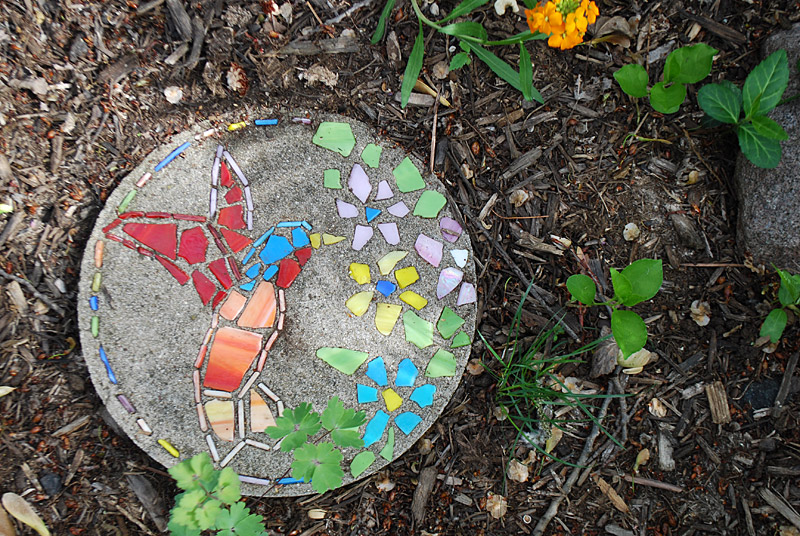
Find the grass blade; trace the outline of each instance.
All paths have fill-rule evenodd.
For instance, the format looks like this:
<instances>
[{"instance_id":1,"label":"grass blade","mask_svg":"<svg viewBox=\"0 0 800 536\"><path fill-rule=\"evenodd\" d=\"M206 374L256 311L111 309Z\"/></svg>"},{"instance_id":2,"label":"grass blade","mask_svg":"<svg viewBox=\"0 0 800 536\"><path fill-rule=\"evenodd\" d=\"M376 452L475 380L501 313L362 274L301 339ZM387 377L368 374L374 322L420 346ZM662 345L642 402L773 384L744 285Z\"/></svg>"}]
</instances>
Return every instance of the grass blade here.
<instances>
[{"instance_id":1,"label":"grass blade","mask_svg":"<svg viewBox=\"0 0 800 536\"><path fill-rule=\"evenodd\" d=\"M464 0L450 13L444 18L439 21L441 24L466 14L477 8L482 6L489 2L489 0Z\"/></svg>"},{"instance_id":2,"label":"grass blade","mask_svg":"<svg viewBox=\"0 0 800 536\"><path fill-rule=\"evenodd\" d=\"M532 64L530 55L527 50L524 43L520 43L520 52L519 69L521 88L522 93L525 100L529 101L533 100L533 95Z\"/></svg>"},{"instance_id":3,"label":"grass blade","mask_svg":"<svg viewBox=\"0 0 800 536\"><path fill-rule=\"evenodd\" d=\"M422 24L420 21L419 26L419 31L407 63L403 78L401 89L401 108L405 108L408 102L411 92L415 85L422 68L424 53L424 40L422 28Z\"/></svg>"},{"instance_id":4,"label":"grass blade","mask_svg":"<svg viewBox=\"0 0 800 536\"><path fill-rule=\"evenodd\" d=\"M392 11L395 4L396 0L387 0L378 22L376 29L371 39L371 44L376 44L382 39L385 32L387 20Z\"/></svg>"},{"instance_id":5,"label":"grass blade","mask_svg":"<svg viewBox=\"0 0 800 536\"><path fill-rule=\"evenodd\" d=\"M523 91L519 73L507 63L488 50L477 44L465 42L468 47L499 77L519 91ZM543 100L539 92L534 89L532 92L533 99L543 104Z\"/></svg>"}]
</instances>

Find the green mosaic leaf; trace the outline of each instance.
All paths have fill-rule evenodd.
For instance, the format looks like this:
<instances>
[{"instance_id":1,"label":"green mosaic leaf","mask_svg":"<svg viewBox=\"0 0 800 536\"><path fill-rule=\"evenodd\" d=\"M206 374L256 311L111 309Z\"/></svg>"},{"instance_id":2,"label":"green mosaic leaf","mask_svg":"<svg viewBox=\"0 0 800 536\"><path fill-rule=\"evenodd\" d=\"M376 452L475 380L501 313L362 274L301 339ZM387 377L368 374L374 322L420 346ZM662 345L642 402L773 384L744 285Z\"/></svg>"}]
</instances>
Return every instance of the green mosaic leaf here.
<instances>
[{"instance_id":1,"label":"green mosaic leaf","mask_svg":"<svg viewBox=\"0 0 800 536\"><path fill-rule=\"evenodd\" d=\"M343 456L341 452L334 448L333 444L326 442L317 445L306 444L296 450L294 454L295 459L291 465L293 478L303 479L307 482L311 480L312 488L319 493L324 493L329 490L341 486L344 477L344 473L340 466Z\"/></svg>"},{"instance_id":2,"label":"green mosaic leaf","mask_svg":"<svg viewBox=\"0 0 800 536\"><path fill-rule=\"evenodd\" d=\"M439 349L430 360L425 372L425 376L430 378L445 377L443 376L451 377L455 375L457 362L453 354L443 349Z\"/></svg>"},{"instance_id":3,"label":"green mosaic leaf","mask_svg":"<svg viewBox=\"0 0 800 536\"><path fill-rule=\"evenodd\" d=\"M443 338L448 339L464 324L465 320L456 314L453 310L446 306L443 310L436 326Z\"/></svg>"},{"instance_id":4,"label":"green mosaic leaf","mask_svg":"<svg viewBox=\"0 0 800 536\"><path fill-rule=\"evenodd\" d=\"M381 450L379 455L388 461L392 461L394 456L395 436L395 431L393 427L390 427L388 433L388 437L387 441L385 445Z\"/></svg>"},{"instance_id":5,"label":"green mosaic leaf","mask_svg":"<svg viewBox=\"0 0 800 536\"><path fill-rule=\"evenodd\" d=\"M380 158L383 149L381 146L371 143L366 146L362 152L361 155L362 160L371 168L376 168L379 166Z\"/></svg>"},{"instance_id":6,"label":"green mosaic leaf","mask_svg":"<svg viewBox=\"0 0 800 536\"><path fill-rule=\"evenodd\" d=\"M403 315L403 319L406 341L411 342L421 349L425 348L433 344L433 324L421 318L414 311L406 311Z\"/></svg>"},{"instance_id":7,"label":"green mosaic leaf","mask_svg":"<svg viewBox=\"0 0 800 536\"><path fill-rule=\"evenodd\" d=\"M470 345L471 341L469 337L466 333L462 331L455 336L451 344L451 348L458 348Z\"/></svg>"},{"instance_id":8,"label":"green mosaic leaf","mask_svg":"<svg viewBox=\"0 0 800 536\"><path fill-rule=\"evenodd\" d=\"M445 196L438 192L433 190L426 190L419 198L415 206L413 214L423 218L436 218L441 210L446 205L446 200Z\"/></svg>"},{"instance_id":9,"label":"green mosaic leaf","mask_svg":"<svg viewBox=\"0 0 800 536\"><path fill-rule=\"evenodd\" d=\"M340 170L336 169L326 169L324 172L324 179L323 183L324 187L331 189L342 189L341 178L341 174Z\"/></svg>"},{"instance_id":10,"label":"green mosaic leaf","mask_svg":"<svg viewBox=\"0 0 800 536\"><path fill-rule=\"evenodd\" d=\"M353 478L357 478L375 461L375 454L371 451L364 451L355 456L350 465L350 468Z\"/></svg>"},{"instance_id":11,"label":"green mosaic leaf","mask_svg":"<svg viewBox=\"0 0 800 536\"><path fill-rule=\"evenodd\" d=\"M318 432L321 427L320 415L312 411L312 406L307 403L302 403L293 410L286 410L282 417L276 418L276 426L268 427L265 431L271 438L276 440L283 439L281 443L281 451L287 452L295 449L307 441L308 437Z\"/></svg>"},{"instance_id":12,"label":"green mosaic leaf","mask_svg":"<svg viewBox=\"0 0 800 536\"><path fill-rule=\"evenodd\" d=\"M316 355L321 359L338 370L348 375L352 375L366 360L369 355L365 352L361 352L342 348L322 347L317 350Z\"/></svg>"},{"instance_id":13,"label":"green mosaic leaf","mask_svg":"<svg viewBox=\"0 0 800 536\"><path fill-rule=\"evenodd\" d=\"M409 157L406 157L393 171L398 189L404 193L419 190L425 187L425 182L416 166L412 162Z\"/></svg>"},{"instance_id":14,"label":"green mosaic leaf","mask_svg":"<svg viewBox=\"0 0 800 536\"><path fill-rule=\"evenodd\" d=\"M340 122L322 122L319 126L312 140L313 143L321 147L338 153L347 158L355 146L356 141L349 124Z\"/></svg>"}]
</instances>

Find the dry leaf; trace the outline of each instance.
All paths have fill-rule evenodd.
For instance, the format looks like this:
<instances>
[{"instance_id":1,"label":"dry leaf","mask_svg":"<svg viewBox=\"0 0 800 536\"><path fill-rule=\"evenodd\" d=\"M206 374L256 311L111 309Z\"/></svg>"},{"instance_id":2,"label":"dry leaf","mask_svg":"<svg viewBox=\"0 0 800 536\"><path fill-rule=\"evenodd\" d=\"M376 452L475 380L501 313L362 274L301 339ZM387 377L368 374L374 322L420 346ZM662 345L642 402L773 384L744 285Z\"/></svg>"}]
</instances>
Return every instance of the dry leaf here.
<instances>
[{"instance_id":1,"label":"dry leaf","mask_svg":"<svg viewBox=\"0 0 800 536\"><path fill-rule=\"evenodd\" d=\"M50 532L42 520L26 500L17 494L8 492L2 496L2 504L8 513L19 521L31 527L41 536L50 536Z\"/></svg>"},{"instance_id":2,"label":"dry leaf","mask_svg":"<svg viewBox=\"0 0 800 536\"><path fill-rule=\"evenodd\" d=\"M603 479L598 475L594 475L594 480L600 489L617 509L624 513L628 513L630 512L629 508L625 502L613 488Z\"/></svg>"},{"instance_id":3,"label":"dry leaf","mask_svg":"<svg viewBox=\"0 0 800 536\"><path fill-rule=\"evenodd\" d=\"M0 505L0 536L16 536L16 531L13 524L7 514L4 508Z\"/></svg>"},{"instance_id":4,"label":"dry leaf","mask_svg":"<svg viewBox=\"0 0 800 536\"><path fill-rule=\"evenodd\" d=\"M638 453L635 462L633 469L633 473L637 473L640 466L645 465L649 461L650 455L649 449L645 448Z\"/></svg>"},{"instance_id":5,"label":"dry leaf","mask_svg":"<svg viewBox=\"0 0 800 536\"><path fill-rule=\"evenodd\" d=\"M304 79L308 82L308 85L313 86L318 83L322 83L330 88L334 88L338 83L338 75L329 70L328 68L321 64L315 64L305 71L300 73L299 78Z\"/></svg>"},{"instance_id":6,"label":"dry leaf","mask_svg":"<svg viewBox=\"0 0 800 536\"><path fill-rule=\"evenodd\" d=\"M227 83L230 90L237 92L241 97L246 94L249 84L246 74L243 68L235 62L232 62L227 74Z\"/></svg>"},{"instance_id":7,"label":"dry leaf","mask_svg":"<svg viewBox=\"0 0 800 536\"><path fill-rule=\"evenodd\" d=\"M518 208L525 204L530 198L530 194L526 191L521 189L517 189L510 194L509 200L514 206L514 207Z\"/></svg>"},{"instance_id":8,"label":"dry leaf","mask_svg":"<svg viewBox=\"0 0 800 536\"><path fill-rule=\"evenodd\" d=\"M619 352L619 348L613 337L604 338L611 334L611 329L604 325L601 329L600 337L605 339L596 346L592 361L592 368L589 377L594 378L608 374L614 370Z\"/></svg>"},{"instance_id":9,"label":"dry leaf","mask_svg":"<svg viewBox=\"0 0 800 536\"><path fill-rule=\"evenodd\" d=\"M466 368L469 374L475 376L481 375L485 371L483 364L479 358L472 358L467 364Z\"/></svg>"},{"instance_id":10,"label":"dry leaf","mask_svg":"<svg viewBox=\"0 0 800 536\"><path fill-rule=\"evenodd\" d=\"M515 459L512 459L509 464L507 472L507 477L511 480L519 482L524 482L528 480L529 476L529 471L527 466Z\"/></svg>"},{"instance_id":11,"label":"dry leaf","mask_svg":"<svg viewBox=\"0 0 800 536\"><path fill-rule=\"evenodd\" d=\"M308 517L315 520L324 519L326 515L327 512L322 509L316 508L308 511Z\"/></svg>"},{"instance_id":12,"label":"dry leaf","mask_svg":"<svg viewBox=\"0 0 800 536\"><path fill-rule=\"evenodd\" d=\"M9 394L15 390L17 389L15 387L5 386L0 386L0 397L2 397Z\"/></svg>"},{"instance_id":13,"label":"dry leaf","mask_svg":"<svg viewBox=\"0 0 800 536\"><path fill-rule=\"evenodd\" d=\"M624 17L618 16L607 18L599 17L596 22L594 35L597 37L601 37L613 34L620 34L632 39L634 37L632 28L629 23Z\"/></svg>"},{"instance_id":14,"label":"dry leaf","mask_svg":"<svg viewBox=\"0 0 800 536\"><path fill-rule=\"evenodd\" d=\"M690 307L690 312L692 318L698 326L705 326L709 324L711 310L709 302L702 302L699 300L694 300Z\"/></svg>"},{"instance_id":15,"label":"dry leaf","mask_svg":"<svg viewBox=\"0 0 800 536\"><path fill-rule=\"evenodd\" d=\"M507 513L507 503L505 498L501 495L490 492L487 494L486 509L493 518L498 519L502 518Z\"/></svg>"},{"instance_id":16,"label":"dry leaf","mask_svg":"<svg viewBox=\"0 0 800 536\"><path fill-rule=\"evenodd\" d=\"M545 446L545 452L549 454L553 451L563 437L563 431L559 428L555 426L552 426L550 436L547 440Z\"/></svg>"},{"instance_id":17,"label":"dry leaf","mask_svg":"<svg viewBox=\"0 0 800 536\"><path fill-rule=\"evenodd\" d=\"M632 375L640 373L643 369L652 359L652 354L644 348L632 354L626 358L624 358L621 349L619 352L617 358L617 363L624 368L623 373Z\"/></svg>"},{"instance_id":18,"label":"dry leaf","mask_svg":"<svg viewBox=\"0 0 800 536\"><path fill-rule=\"evenodd\" d=\"M665 417L667 413L667 410L663 403L657 398L652 398L648 405L648 409L651 414L659 418Z\"/></svg>"}]
</instances>

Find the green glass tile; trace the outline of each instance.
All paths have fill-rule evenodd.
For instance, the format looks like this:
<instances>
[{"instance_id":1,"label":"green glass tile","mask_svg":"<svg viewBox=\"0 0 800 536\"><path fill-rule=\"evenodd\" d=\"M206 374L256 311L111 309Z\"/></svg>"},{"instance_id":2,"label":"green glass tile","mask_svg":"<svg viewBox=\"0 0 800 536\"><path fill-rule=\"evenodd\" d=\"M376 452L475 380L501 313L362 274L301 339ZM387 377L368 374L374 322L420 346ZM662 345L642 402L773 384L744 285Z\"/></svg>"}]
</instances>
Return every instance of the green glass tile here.
<instances>
[{"instance_id":1,"label":"green glass tile","mask_svg":"<svg viewBox=\"0 0 800 536\"><path fill-rule=\"evenodd\" d=\"M375 454L371 451L363 451L354 457L350 465L351 472L354 478L358 478L375 460Z\"/></svg>"},{"instance_id":2,"label":"green glass tile","mask_svg":"<svg viewBox=\"0 0 800 536\"><path fill-rule=\"evenodd\" d=\"M93 277L91 288L93 292L99 292L101 288L102 276L100 272L96 272Z\"/></svg>"},{"instance_id":3,"label":"green glass tile","mask_svg":"<svg viewBox=\"0 0 800 536\"><path fill-rule=\"evenodd\" d=\"M391 462L393 459L394 455L395 437L394 428L390 427L388 433L388 438L386 443L379 453L381 457Z\"/></svg>"},{"instance_id":4,"label":"green glass tile","mask_svg":"<svg viewBox=\"0 0 800 536\"><path fill-rule=\"evenodd\" d=\"M444 307L436 326L443 338L448 339L464 324L465 320L458 316L453 310L448 307Z\"/></svg>"},{"instance_id":5,"label":"green glass tile","mask_svg":"<svg viewBox=\"0 0 800 536\"><path fill-rule=\"evenodd\" d=\"M405 337L407 341L412 343L421 349L425 348L433 344L433 324L421 318L414 311L406 311L403 315L403 321L405 332Z\"/></svg>"},{"instance_id":6,"label":"green glass tile","mask_svg":"<svg viewBox=\"0 0 800 536\"><path fill-rule=\"evenodd\" d=\"M93 336L93 337L97 338L99 335L99 317L97 316L92 316L91 319L91 332Z\"/></svg>"},{"instance_id":7,"label":"green glass tile","mask_svg":"<svg viewBox=\"0 0 800 536\"><path fill-rule=\"evenodd\" d=\"M443 377L444 376L450 377L455 375L457 362L453 354L443 349L439 349L430 360L425 372L425 376L431 378Z\"/></svg>"},{"instance_id":8,"label":"green glass tile","mask_svg":"<svg viewBox=\"0 0 800 536\"><path fill-rule=\"evenodd\" d=\"M418 190L425 187L425 182L416 166L412 162L407 156L393 171L398 189L404 193Z\"/></svg>"},{"instance_id":9,"label":"green glass tile","mask_svg":"<svg viewBox=\"0 0 800 536\"><path fill-rule=\"evenodd\" d=\"M426 190L419 198L415 206L413 214L423 218L436 218L441 210L446 205L446 197L437 191L430 190Z\"/></svg>"},{"instance_id":10,"label":"green glass tile","mask_svg":"<svg viewBox=\"0 0 800 536\"><path fill-rule=\"evenodd\" d=\"M313 143L321 147L338 153L345 157L349 156L355 145L356 141L349 123L331 122L322 122L318 128L312 140Z\"/></svg>"},{"instance_id":11,"label":"green glass tile","mask_svg":"<svg viewBox=\"0 0 800 536\"><path fill-rule=\"evenodd\" d=\"M346 374L351 375L365 362L368 356L367 352L361 352L342 348L322 347L317 350L316 355L321 359L338 370Z\"/></svg>"},{"instance_id":12,"label":"green glass tile","mask_svg":"<svg viewBox=\"0 0 800 536\"><path fill-rule=\"evenodd\" d=\"M131 190L124 198L118 207L116 208L119 213L125 212L132 201L136 195L136 190Z\"/></svg>"},{"instance_id":13,"label":"green glass tile","mask_svg":"<svg viewBox=\"0 0 800 536\"><path fill-rule=\"evenodd\" d=\"M375 144L368 144L364 149L361 154L362 159L369 167L373 168L377 168L379 165L380 158L382 151L382 147Z\"/></svg>"},{"instance_id":14,"label":"green glass tile","mask_svg":"<svg viewBox=\"0 0 800 536\"><path fill-rule=\"evenodd\" d=\"M336 169L328 169L324 171L324 187L331 189L342 189L341 178L341 174L340 170Z\"/></svg>"},{"instance_id":15,"label":"green glass tile","mask_svg":"<svg viewBox=\"0 0 800 536\"><path fill-rule=\"evenodd\" d=\"M451 348L458 348L470 345L471 341L469 337L466 333L462 331L455 336L451 344Z\"/></svg>"}]
</instances>

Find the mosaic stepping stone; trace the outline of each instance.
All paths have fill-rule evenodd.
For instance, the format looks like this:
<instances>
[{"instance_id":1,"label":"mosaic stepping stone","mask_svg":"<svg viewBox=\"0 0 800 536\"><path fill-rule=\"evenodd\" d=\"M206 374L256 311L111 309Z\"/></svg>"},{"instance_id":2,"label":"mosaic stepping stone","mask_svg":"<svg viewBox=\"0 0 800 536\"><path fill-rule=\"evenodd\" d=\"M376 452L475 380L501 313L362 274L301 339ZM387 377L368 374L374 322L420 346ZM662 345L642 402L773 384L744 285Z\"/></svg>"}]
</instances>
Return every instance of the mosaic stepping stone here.
<instances>
[{"instance_id":1,"label":"mosaic stepping stone","mask_svg":"<svg viewBox=\"0 0 800 536\"><path fill-rule=\"evenodd\" d=\"M78 302L82 349L95 386L111 414L136 444L165 466L207 451L218 467L231 467L240 475L244 494L301 495L314 492L308 482L284 477L293 461L264 430L276 423L283 413L307 401L320 410L336 395L347 409L364 410L368 420L357 430L366 447L344 449L345 484L376 472L408 450L436 420L455 390L468 360L475 324L476 283L470 239L439 183L418 161L360 124L334 115L293 122L291 116L237 123L231 131L206 125L179 135L149 156L113 191L85 250ZM447 293L437 293L442 272L446 274ZM115 298L112 309L103 297L106 292Z\"/></svg>"}]
</instances>

